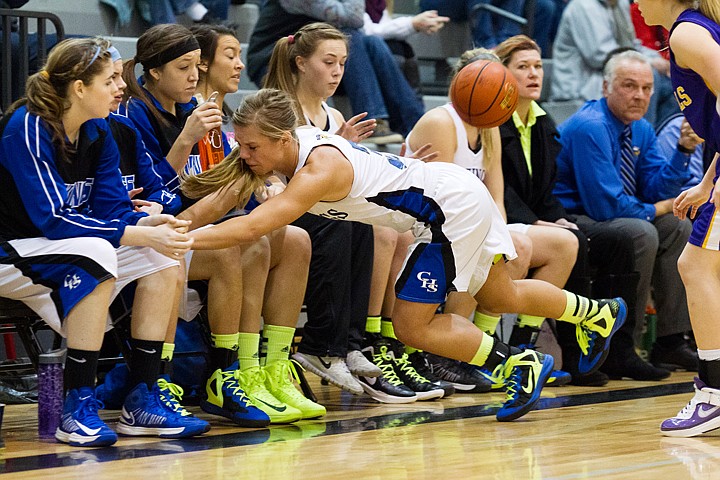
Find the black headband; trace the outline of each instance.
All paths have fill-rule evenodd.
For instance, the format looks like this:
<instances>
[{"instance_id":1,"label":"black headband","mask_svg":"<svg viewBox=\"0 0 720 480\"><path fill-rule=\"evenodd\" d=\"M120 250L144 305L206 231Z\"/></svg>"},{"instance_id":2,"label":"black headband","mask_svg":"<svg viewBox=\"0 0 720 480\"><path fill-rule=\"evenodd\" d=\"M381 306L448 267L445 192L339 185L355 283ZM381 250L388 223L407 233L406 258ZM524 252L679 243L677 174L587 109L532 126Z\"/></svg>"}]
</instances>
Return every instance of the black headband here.
<instances>
[{"instance_id":1,"label":"black headband","mask_svg":"<svg viewBox=\"0 0 720 480\"><path fill-rule=\"evenodd\" d=\"M140 62L146 70L159 67L166 64L175 59L189 52L200 49L198 41L194 37L190 37L183 42L167 49L155 55L144 61Z\"/></svg>"}]
</instances>

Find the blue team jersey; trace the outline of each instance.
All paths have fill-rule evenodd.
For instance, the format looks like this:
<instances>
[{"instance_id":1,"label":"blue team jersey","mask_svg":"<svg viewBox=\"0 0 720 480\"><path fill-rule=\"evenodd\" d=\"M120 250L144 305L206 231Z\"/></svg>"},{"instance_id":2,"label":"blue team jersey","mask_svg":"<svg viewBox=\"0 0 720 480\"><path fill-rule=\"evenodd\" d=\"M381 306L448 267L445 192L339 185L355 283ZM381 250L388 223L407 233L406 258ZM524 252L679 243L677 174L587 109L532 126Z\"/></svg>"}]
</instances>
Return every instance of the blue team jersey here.
<instances>
[{"instance_id":1,"label":"blue team jersey","mask_svg":"<svg viewBox=\"0 0 720 480\"><path fill-rule=\"evenodd\" d=\"M716 152L720 151L720 117L716 110L717 96L710 89L702 77L692 70L679 67L676 63L672 50L670 50L670 70L674 94L682 112L690 125L697 134L706 141L706 145ZM690 9L681 13L670 31L670 36L679 23L690 22L699 25L707 30L716 42L720 44L720 26L697 11Z\"/></svg>"},{"instance_id":2,"label":"blue team jersey","mask_svg":"<svg viewBox=\"0 0 720 480\"><path fill-rule=\"evenodd\" d=\"M0 236L5 240L40 237L55 239L88 236L104 238L117 247L127 225L134 225L146 214L135 212L121 178L117 145L104 119L89 120L81 126L77 143L66 159L59 157L50 127L40 118L31 113L23 105L0 122Z\"/></svg>"}]
</instances>

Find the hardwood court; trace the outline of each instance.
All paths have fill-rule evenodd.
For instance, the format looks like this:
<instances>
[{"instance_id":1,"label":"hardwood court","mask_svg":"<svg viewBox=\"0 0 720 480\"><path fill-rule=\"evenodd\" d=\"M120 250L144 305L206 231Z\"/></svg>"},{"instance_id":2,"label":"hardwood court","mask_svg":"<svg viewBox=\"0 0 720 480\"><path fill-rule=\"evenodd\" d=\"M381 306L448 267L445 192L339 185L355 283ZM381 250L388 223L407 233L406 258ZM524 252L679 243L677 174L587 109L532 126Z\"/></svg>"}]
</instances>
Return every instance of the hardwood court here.
<instances>
[{"instance_id":1,"label":"hardwood court","mask_svg":"<svg viewBox=\"0 0 720 480\"><path fill-rule=\"evenodd\" d=\"M0 471L4 478L132 479L139 478L170 479L241 478L264 479L436 479L440 478L545 479L641 479L720 478L720 434L688 439L663 438L657 429L661 420L676 413L692 397L691 373L677 373L663 382L612 381L603 388L575 387L545 388L539 409L512 423L498 423L494 418L495 406L505 398L499 394L466 395L458 394L444 400L403 405L381 405L366 397L354 397L333 387L319 385L316 377L309 375L319 401L328 407L328 414L324 419L256 430L236 428L198 412L202 417L212 421L213 429L202 437L186 440L163 441L153 438L121 438L116 446L100 449L84 449L37 441L36 406L13 405L6 407L3 434L6 447L0 451ZM103 412L103 418L115 420L119 412Z\"/></svg>"}]
</instances>

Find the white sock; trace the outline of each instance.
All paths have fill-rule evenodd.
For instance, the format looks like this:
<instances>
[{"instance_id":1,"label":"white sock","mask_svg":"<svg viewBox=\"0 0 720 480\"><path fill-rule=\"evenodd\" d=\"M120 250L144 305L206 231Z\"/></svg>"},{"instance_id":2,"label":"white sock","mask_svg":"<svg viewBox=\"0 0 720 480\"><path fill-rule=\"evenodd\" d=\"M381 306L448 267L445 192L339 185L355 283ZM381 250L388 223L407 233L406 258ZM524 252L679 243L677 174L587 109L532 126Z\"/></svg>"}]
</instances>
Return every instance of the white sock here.
<instances>
[{"instance_id":1,"label":"white sock","mask_svg":"<svg viewBox=\"0 0 720 480\"><path fill-rule=\"evenodd\" d=\"M698 349L697 351L700 360L707 361L711 361L720 360L720 349L704 350Z\"/></svg>"},{"instance_id":2,"label":"white sock","mask_svg":"<svg viewBox=\"0 0 720 480\"><path fill-rule=\"evenodd\" d=\"M185 13L194 21L198 21L202 19L208 11L208 10L205 6L198 2L196 2L187 9Z\"/></svg>"}]
</instances>

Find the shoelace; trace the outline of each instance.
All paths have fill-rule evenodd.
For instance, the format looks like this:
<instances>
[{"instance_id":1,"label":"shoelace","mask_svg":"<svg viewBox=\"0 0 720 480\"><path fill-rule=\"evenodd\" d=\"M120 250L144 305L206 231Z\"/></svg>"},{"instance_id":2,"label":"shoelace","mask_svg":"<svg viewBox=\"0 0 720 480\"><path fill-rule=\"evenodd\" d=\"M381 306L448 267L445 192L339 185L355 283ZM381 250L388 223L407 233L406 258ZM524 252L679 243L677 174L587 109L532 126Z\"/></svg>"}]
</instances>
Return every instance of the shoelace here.
<instances>
[{"instance_id":1,"label":"shoelace","mask_svg":"<svg viewBox=\"0 0 720 480\"><path fill-rule=\"evenodd\" d=\"M251 405L250 399L249 399L240 385L238 381L239 369L231 372L221 371L223 385L229 390L230 390L233 397L238 397L238 401L246 405Z\"/></svg>"},{"instance_id":2,"label":"shoelace","mask_svg":"<svg viewBox=\"0 0 720 480\"><path fill-rule=\"evenodd\" d=\"M506 391L506 402L512 402L516 400L519 392L522 374L521 369L517 367L514 367L511 374L505 379Z\"/></svg>"},{"instance_id":3,"label":"shoelace","mask_svg":"<svg viewBox=\"0 0 720 480\"><path fill-rule=\"evenodd\" d=\"M495 369L491 372L489 369L482 367L478 370L483 377L494 385L503 386L507 383L503 375L503 364L498 364Z\"/></svg>"},{"instance_id":4,"label":"shoelace","mask_svg":"<svg viewBox=\"0 0 720 480\"><path fill-rule=\"evenodd\" d=\"M422 383L431 383L426 378L420 375L408 359L408 355L405 352L400 359L396 359L396 363L402 371L412 379L417 382Z\"/></svg>"},{"instance_id":5,"label":"shoelace","mask_svg":"<svg viewBox=\"0 0 720 480\"><path fill-rule=\"evenodd\" d=\"M576 324L576 336L577 342L583 354L586 355L591 351L594 345L597 333L590 330L580 324Z\"/></svg>"},{"instance_id":6,"label":"shoelace","mask_svg":"<svg viewBox=\"0 0 720 480\"><path fill-rule=\"evenodd\" d=\"M164 379L158 379L157 383L159 390L161 399L168 408L182 416L189 416L192 414L184 408L180 403L184 394L184 390L179 385L169 382Z\"/></svg>"},{"instance_id":7,"label":"shoelace","mask_svg":"<svg viewBox=\"0 0 720 480\"><path fill-rule=\"evenodd\" d=\"M404 385L397 375L393 367L392 360L387 354L388 347L384 346L380 346L380 353L374 353L373 356L374 363L381 369L383 378L389 383L394 386Z\"/></svg>"},{"instance_id":8,"label":"shoelace","mask_svg":"<svg viewBox=\"0 0 720 480\"><path fill-rule=\"evenodd\" d=\"M99 400L93 395L88 398L80 401L81 403L77 410L78 412L78 417L84 420L86 418L89 416L96 417L99 421L98 411L105 408L105 406L103 402Z\"/></svg>"}]
</instances>

